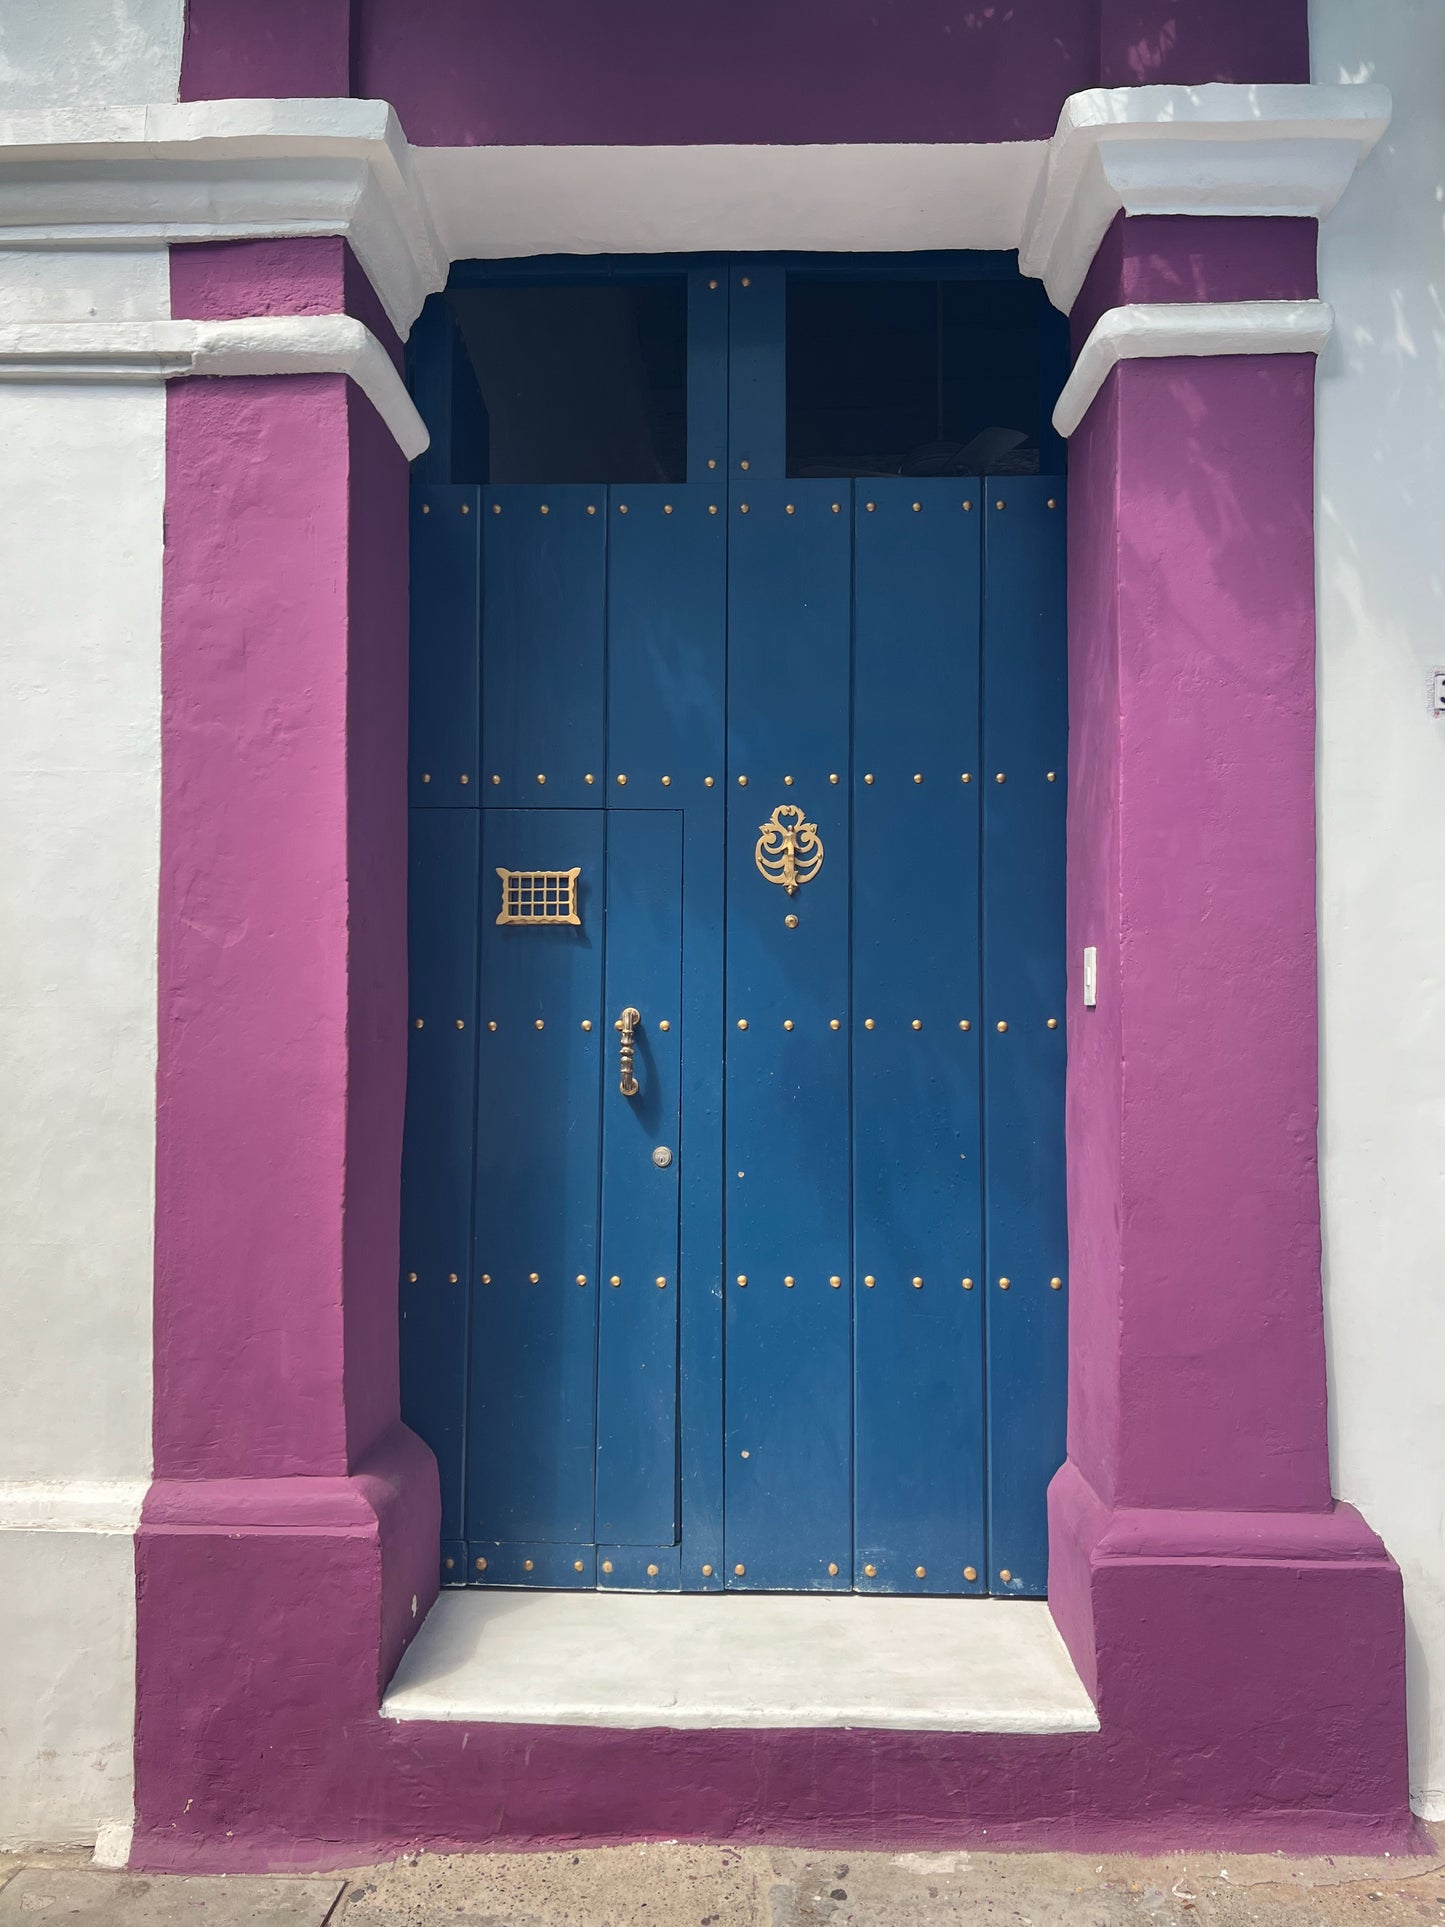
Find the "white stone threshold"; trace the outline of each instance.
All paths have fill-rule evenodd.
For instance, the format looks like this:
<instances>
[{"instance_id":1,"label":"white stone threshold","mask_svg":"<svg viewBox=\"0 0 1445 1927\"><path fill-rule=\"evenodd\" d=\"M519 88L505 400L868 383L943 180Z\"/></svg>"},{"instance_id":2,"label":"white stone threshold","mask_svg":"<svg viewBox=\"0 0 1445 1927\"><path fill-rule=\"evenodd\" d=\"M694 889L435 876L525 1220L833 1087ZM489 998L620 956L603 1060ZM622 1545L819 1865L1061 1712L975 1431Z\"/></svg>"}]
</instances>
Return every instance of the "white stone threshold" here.
<instances>
[{"instance_id":1,"label":"white stone threshold","mask_svg":"<svg viewBox=\"0 0 1445 1927\"><path fill-rule=\"evenodd\" d=\"M1098 1718L1043 1602L820 1595L654 1595L444 1591L401 1662L380 1710L391 1719L648 1728L862 1728L1044 1734L1097 1731Z\"/></svg>"}]
</instances>

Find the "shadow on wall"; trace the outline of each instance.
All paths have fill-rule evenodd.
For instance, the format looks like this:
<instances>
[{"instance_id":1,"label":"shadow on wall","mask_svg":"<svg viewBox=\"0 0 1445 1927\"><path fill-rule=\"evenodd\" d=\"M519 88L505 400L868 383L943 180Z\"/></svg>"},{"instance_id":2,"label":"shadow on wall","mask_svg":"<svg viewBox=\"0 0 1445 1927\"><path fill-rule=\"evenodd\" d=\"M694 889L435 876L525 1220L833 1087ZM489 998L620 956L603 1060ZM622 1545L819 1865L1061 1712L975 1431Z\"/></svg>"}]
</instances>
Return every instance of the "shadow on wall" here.
<instances>
[{"instance_id":1,"label":"shadow on wall","mask_svg":"<svg viewBox=\"0 0 1445 1927\"><path fill-rule=\"evenodd\" d=\"M1445 1270L1445 971L1445 931L1434 851L1445 816L1445 720L1431 716L1431 669L1445 665L1445 132L1438 87L1445 64L1445 13L1435 0L1402 0L1386 9L1361 0L1314 0L1310 13L1317 82L1384 82L1395 96L1394 122L1321 232L1321 293L1336 309L1336 331L1320 363L1318 472L1320 888L1322 1033L1321 1132L1326 1315L1335 1491L1364 1510L1405 1572L1413 1805L1426 1819L1445 1819L1445 1525L1437 1471L1445 1452L1445 1402L1438 1367L1445 1326L1439 1282Z\"/></svg>"}]
</instances>

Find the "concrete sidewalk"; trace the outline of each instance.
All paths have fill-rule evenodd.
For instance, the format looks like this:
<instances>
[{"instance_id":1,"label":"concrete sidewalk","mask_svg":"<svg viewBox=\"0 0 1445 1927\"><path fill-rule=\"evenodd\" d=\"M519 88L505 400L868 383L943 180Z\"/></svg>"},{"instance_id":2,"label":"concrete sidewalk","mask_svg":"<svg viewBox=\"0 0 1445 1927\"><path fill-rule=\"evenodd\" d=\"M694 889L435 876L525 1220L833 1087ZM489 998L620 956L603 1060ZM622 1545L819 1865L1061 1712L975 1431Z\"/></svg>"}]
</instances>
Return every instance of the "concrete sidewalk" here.
<instances>
[{"instance_id":1,"label":"concrete sidewalk","mask_svg":"<svg viewBox=\"0 0 1445 1927\"><path fill-rule=\"evenodd\" d=\"M1433 1856L1363 1860L1184 1854L1155 1858L1016 1853L876 1853L652 1844L561 1853L406 1856L395 1863L325 1876L156 1876L98 1871L80 1852L0 1857L0 1927L82 1921L103 1927L303 1927L806 1927L945 1927L974 1922L994 1927L1285 1927L1386 1927L1445 1919L1445 1862Z\"/></svg>"}]
</instances>

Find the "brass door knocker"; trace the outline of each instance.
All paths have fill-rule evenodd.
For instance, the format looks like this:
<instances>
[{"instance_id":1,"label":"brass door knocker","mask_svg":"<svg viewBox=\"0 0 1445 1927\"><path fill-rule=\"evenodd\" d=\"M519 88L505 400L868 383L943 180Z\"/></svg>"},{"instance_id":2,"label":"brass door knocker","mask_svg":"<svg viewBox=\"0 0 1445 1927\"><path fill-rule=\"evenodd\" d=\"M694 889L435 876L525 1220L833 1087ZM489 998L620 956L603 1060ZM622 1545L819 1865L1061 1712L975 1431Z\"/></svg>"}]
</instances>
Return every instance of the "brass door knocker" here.
<instances>
[{"instance_id":1,"label":"brass door knocker","mask_svg":"<svg viewBox=\"0 0 1445 1927\"><path fill-rule=\"evenodd\" d=\"M824 847L815 823L805 821L802 809L797 806L785 804L777 807L767 822L760 826L761 833L755 848L756 866L765 879L784 888L790 896L816 877L823 865Z\"/></svg>"}]
</instances>

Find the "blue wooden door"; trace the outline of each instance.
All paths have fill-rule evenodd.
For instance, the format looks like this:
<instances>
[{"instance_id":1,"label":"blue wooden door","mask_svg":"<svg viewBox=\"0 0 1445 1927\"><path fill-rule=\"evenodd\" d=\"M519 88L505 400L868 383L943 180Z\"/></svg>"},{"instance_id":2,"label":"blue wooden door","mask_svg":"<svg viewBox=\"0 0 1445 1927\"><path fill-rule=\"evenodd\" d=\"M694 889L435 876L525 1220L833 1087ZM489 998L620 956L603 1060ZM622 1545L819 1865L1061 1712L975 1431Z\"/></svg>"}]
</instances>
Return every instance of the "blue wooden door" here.
<instances>
[{"instance_id":1,"label":"blue wooden door","mask_svg":"<svg viewBox=\"0 0 1445 1927\"><path fill-rule=\"evenodd\" d=\"M1042 1595L1046 1585L1045 1486L1062 1459L1066 1294L1063 1194L1063 486L1061 477L794 479L784 473L781 270L743 266L692 275L695 435L686 484L416 487L412 749L412 1056L405 1151L402 1292L404 1409L441 1464L447 1584Z\"/></svg>"}]
</instances>

